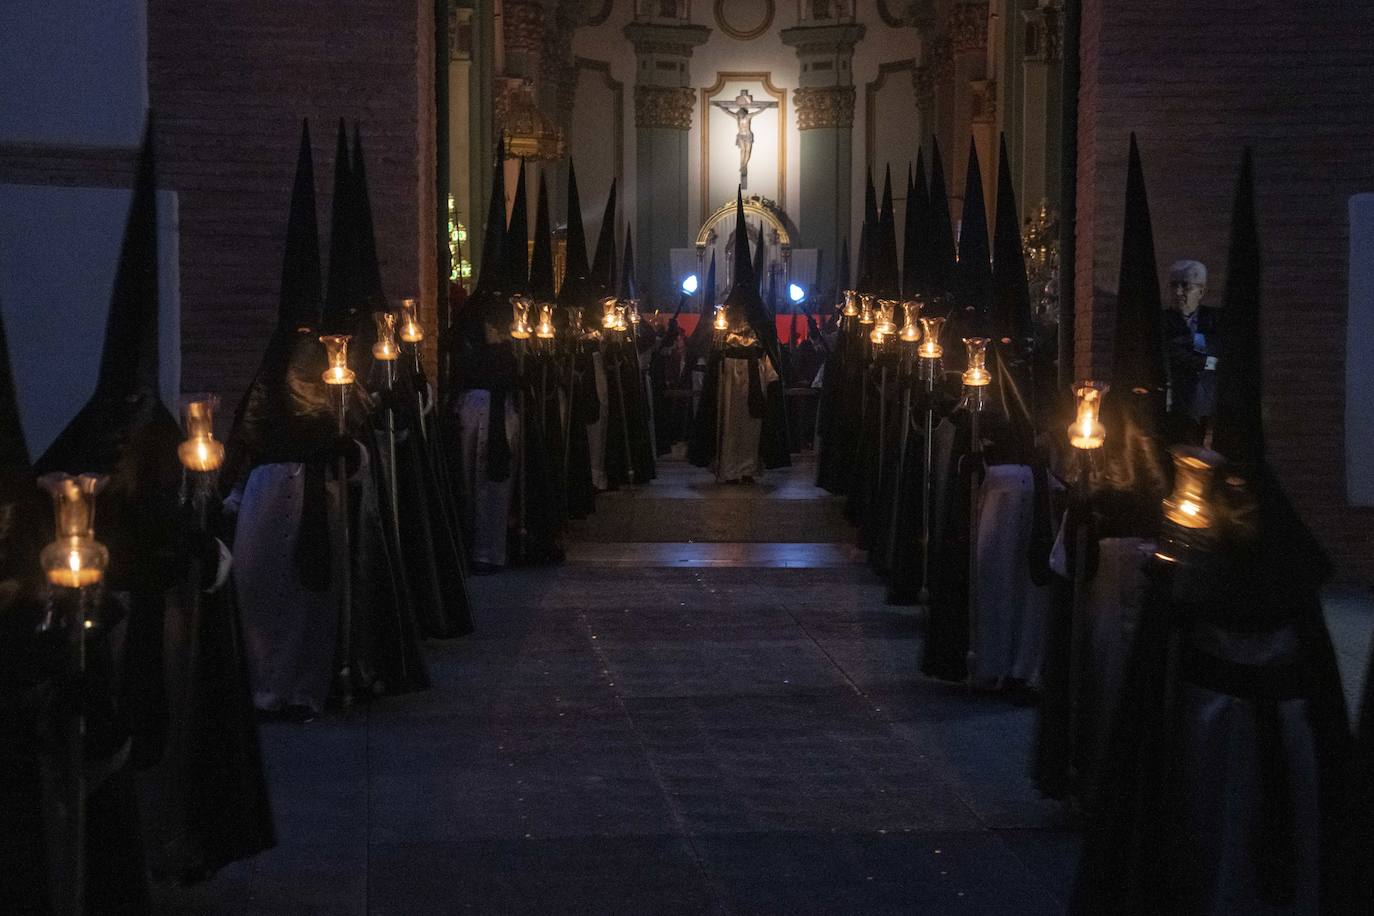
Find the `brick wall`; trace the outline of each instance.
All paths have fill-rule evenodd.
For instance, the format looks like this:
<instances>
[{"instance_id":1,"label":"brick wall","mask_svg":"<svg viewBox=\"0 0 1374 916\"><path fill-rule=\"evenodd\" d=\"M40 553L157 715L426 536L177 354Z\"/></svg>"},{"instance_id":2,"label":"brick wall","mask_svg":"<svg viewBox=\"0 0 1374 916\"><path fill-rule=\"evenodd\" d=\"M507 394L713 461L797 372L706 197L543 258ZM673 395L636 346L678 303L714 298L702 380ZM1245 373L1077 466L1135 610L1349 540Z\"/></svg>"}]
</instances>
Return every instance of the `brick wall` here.
<instances>
[{"instance_id":1,"label":"brick wall","mask_svg":"<svg viewBox=\"0 0 1374 916\"><path fill-rule=\"evenodd\" d=\"M275 320L286 220L302 116L311 120L323 254L327 257L337 118L361 121L384 284L389 298L420 294L431 322L435 291L434 216L433 0L337 0L328 4L264 0L149 0L149 94L158 119L161 184L180 193L183 391L217 391L227 405L235 404L256 367Z\"/></svg>"},{"instance_id":2,"label":"brick wall","mask_svg":"<svg viewBox=\"0 0 1374 916\"><path fill-rule=\"evenodd\" d=\"M1349 577L1374 581L1374 512L1346 506L1343 456L1344 352L1348 264L1347 198L1374 189L1374 65L1374 3L1294 4L1272 0L1160 0L1147 4L1083 0L1079 129L1077 295L1078 307L1077 364L1080 375L1102 371L1110 354L1111 314L1103 308L1114 298L1119 260L1128 133L1139 134L1161 271L1178 258L1194 257L1209 265L1208 303L1219 305L1224 287L1230 206L1242 146L1249 143L1255 151L1258 212L1265 260L1266 412L1272 457L1294 501Z\"/></svg>"}]
</instances>

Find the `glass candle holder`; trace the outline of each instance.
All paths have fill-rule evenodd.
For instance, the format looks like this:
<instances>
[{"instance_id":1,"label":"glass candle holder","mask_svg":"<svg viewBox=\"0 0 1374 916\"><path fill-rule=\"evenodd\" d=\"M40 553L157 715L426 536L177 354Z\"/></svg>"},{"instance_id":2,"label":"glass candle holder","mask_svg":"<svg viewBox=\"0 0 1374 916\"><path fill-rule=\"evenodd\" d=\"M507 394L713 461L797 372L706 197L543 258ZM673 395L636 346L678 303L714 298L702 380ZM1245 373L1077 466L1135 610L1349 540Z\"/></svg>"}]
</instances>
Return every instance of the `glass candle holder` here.
<instances>
[{"instance_id":1,"label":"glass candle holder","mask_svg":"<svg viewBox=\"0 0 1374 916\"><path fill-rule=\"evenodd\" d=\"M539 308L539 322L535 329L535 334L539 339L550 340L555 337L555 328L553 322L554 303L540 303Z\"/></svg>"},{"instance_id":2,"label":"glass candle holder","mask_svg":"<svg viewBox=\"0 0 1374 916\"><path fill-rule=\"evenodd\" d=\"M863 325L875 324L875 297L868 294L860 295L859 323Z\"/></svg>"},{"instance_id":3,"label":"glass candle holder","mask_svg":"<svg viewBox=\"0 0 1374 916\"><path fill-rule=\"evenodd\" d=\"M406 343L415 344L424 340L424 331L419 319L417 299L407 298L402 300L399 311L399 338Z\"/></svg>"},{"instance_id":4,"label":"glass candle holder","mask_svg":"<svg viewBox=\"0 0 1374 916\"><path fill-rule=\"evenodd\" d=\"M626 314L630 324L636 326L640 323L641 319L639 308L639 299L628 299L626 302Z\"/></svg>"},{"instance_id":5,"label":"glass candle holder","mask_svg":"<svg viewBox=\"0 0 1374 916\"><path fill-rule=\"evenodd\" d=\"M584 309L581 307L568 307L568 318L570 334L575 337L581 336L584 332Z\"/></svg>"},{"instance_id":6,"label":"glass candle holder","mask_svg":"<svg viewBox=\"0 0 1374 916\"><path fill-rule=\"evenodd\" d=\"M109 559L108 549L94 538L94 520L97 495L104 487L108 477L86 474L74 477L56 472L39 478L39 484L52 495L54 502L56 539L41 550L40 562L50 583L57 586L73 588L95 585L102 581Z\"/></svg>"},{"instance_id":7,"label":"glass candle holder","mask_svg":"<svg viewBox=\"0 0 1374 916\"><path fill-rule=\"evenodd\" d=\"M845 317L857 317L860 313L860 309L858 304L859 296L858 292L854 290L843 290L844 303L842 309L842 315Z\"/></svg>"},{"instance_id":8,"label":"glass candle holder","mask_svg":"<svg viewBox=\"0 0 1374 916\"><path fill-rule=\"evenodd\" d=\"M616 301L613 297L606 297L599 301L602 309L602 328L609 330L615 330L617 322Z\"/></svg>"},{"instance_id":9,"label":"glass candle holder","mask_svg":"<svg viewBox=\"0 0 1374 916\"><path fill-rule=\"evenodd\" d=\"M729 329L728 318L725 305L716 305L715 310L713 325L714 330L723 332Z\"/></svg>"},{"instance_id":10,"label":"glass candle holder","mask_svg":"<svg viewBox=\"0 0 1374 916\"><path fill-rule=\"evenodd\" d=\"M394 313L386 311L378 311L373 313L373 317L376 329L376 339L371 349L373 358L382 361L393 361L399 357L399 348L395 335L397 321L397 317Z\"/></svg>"},{"instance_id":11,"label":"glass candle holder","mask_svg":"<svg viewBox=\"0 0 1374 916\"><path fill-rule=\"evenodd\" d=\"M915 343L919 341L921 335L918 320L920 304L913 299L902 303L904 314L904 322L899 334L900 340L904 343Z\"/></svg>"},{"instance_id":12,"label":"glass candle holder","mask_svg":"<svg viewBox=\"0 0 1374 916\"><path fill-rule=\"evenodd\" d=\"M355 379L355 374L348 366L348 344L351 339L350 335L325 335L318 338L325 348L328 367L321 376L327 385L351 385Z\"/></svg>"},{"instance_id":13,"label":"glass candle holder","mask_svg":"<svg viewBox=\"0 0 1374 916\"><path fill-rule=\"evenodd\" d=\"M979 337L963 338L967 356L967 367L962 376L963 385L969 387L983 387L990 384L991 376L986 367L987 346L990 342L989 338Z\"/></svg>"},{"instance_id":14,"label":"glass candle holder","mask_svg":"<svg viewBox=\"0 0 1374 916\"><path fill-rule=\"evenodd\" d=\"M876 323L869 334L869 339L874 345L881 346L884 342L886 336L881 325Z\"/></svg>"},{"instance_id":15,"label":"glass candle holder","mask_svg":"<svg viewBox=\"0 0 1374 916\"><path fill-rule=\"evenodd\" d=\"M879 300L876 318L876 325L881 328L884 336L897 334L897 327L895 323L895 315L898 304L895 300L885 300Z\"/></svg>"},{"instance_id":16,"label":"glass candle holder","mask_svg":"<svg viewBox=\"0 0 1374 916\"><path fill-rule=\"evenodd\" d=\"M627 305L617 300L615 308L615 321L614 330L621 332L627 331L629 327L629 322L627 314Z\"/></svg>"},{"instance_id":17,"label":"glass candle holder","mask_svg":"<svg viewBox=\"0 0 1374 916\"><path fill-rule=\"evenodd\" d=\"M1101 403L1108 387L1101 382L1090 380L1079 381L1074 390L1076 405L1076 419L1068 428L1070 444L1075 448L1086 450L1101 448L1105 440L1105 429L1099 420Z\"/></svg>"},{"instance_id":18,"label":"glass candle holder","mask_svg":"<svg viewBox=\"0 0 1374 916\"><path fill-rule=\"evenodd\" d=\"M178 446L178 458L187 470L204 473L216 471L222 466L225 453L224 445L215 439L213 429L213 415L218 406L218 398L212 394L186 402L183 411L183 424L188 438Z\"/></svg>"},{"instance_id":19,"label":"glass candle holder","mask_svg":"<svg viewBox=\"0 0 1374 916\"><path fill-rule=\"evenodd\" d=\"M917 349L918 358L931 360L940 359L943 355L943 349L940 340L946 318L939 316L923 316L918 319L921 327L921 341Z\"/></svg>"},{"instance_id":20,"label":"glass candle holder","mask_svg":"<svg viewBox=\"0 0 1374 916\"><path fill-rule=\"evenodd\" d=\"M530 301L522 296L511 296L511 302L513 319L510 328L510 337L519 340L527 339L532 336L529 320Z\"/></svg>"},{"instance_id":21,"label":"glass candle holder","mask_svg":"<svg viewBox=\"0 0 1374 916\"><path fill-rule=\"evenodd\" d=\"M1213 475L1222 458L1219 454L1206 449L1190 446L1176 446L1172 451L1175 473L1174 485L1171 493L1162 503L1165 519L1169 522L1187 529L1206 529L1212 525L1215 515L1208 498Z\"/></svg>"}]
</instances>

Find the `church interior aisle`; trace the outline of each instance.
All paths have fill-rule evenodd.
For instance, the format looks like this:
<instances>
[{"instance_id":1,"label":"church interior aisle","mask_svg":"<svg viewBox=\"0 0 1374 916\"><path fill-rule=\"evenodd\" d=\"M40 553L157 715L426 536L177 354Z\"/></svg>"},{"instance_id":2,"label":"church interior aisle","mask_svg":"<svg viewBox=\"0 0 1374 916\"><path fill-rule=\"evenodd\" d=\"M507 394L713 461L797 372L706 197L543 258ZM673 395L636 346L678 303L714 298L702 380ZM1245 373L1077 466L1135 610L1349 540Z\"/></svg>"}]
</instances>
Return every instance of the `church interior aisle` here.
<instances>
[{"instance_id":1,"label":"church interior aisle","mask_svg":"<svg viewBox=\"0 0 1374 916\"><path fill-rule=\"evenodd\" d=\"M500 912L665 913L824 912L1058 913L1072 876L1077 838L1064 830L1059 805L1039 799L1026 774L1033 709L917 676L919 630L914 616L882 605L882 588L863 565L805 569L740 566L607 568L571 563L560 568L519 570L473 580L478 630L469 639L429 650L436 689L330 715L308 725L265 724L263 736L281 842L277 849L227 869L204 887L162 893L166 912L396 913Z\"/></svg>"}]
</instances>

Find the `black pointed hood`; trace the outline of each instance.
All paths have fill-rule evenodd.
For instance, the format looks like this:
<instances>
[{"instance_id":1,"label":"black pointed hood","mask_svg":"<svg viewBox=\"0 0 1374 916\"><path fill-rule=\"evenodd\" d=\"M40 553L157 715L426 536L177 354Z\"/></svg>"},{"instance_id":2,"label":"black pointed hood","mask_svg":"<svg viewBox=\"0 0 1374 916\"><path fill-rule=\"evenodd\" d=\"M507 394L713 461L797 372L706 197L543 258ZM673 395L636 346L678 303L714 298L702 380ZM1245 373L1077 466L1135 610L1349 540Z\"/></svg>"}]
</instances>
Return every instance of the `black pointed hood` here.
<instances>
[{"instance_id":1,"label":"black pointed hood","mask_svg":"<svg viewBox=\"0 0 1374 916\"><path fill-rule=\"evenodd\" d=\"M1033 333L1031 303L1020 230L1018 207L1012 180L1006 143L1004 135L1000 144L996 220L994 233L991 311L990 324L994 337L1009 338L1019 343L1031 337Z\"/></svg>"},{"instance_id":2,"label":"black pointed hood","mask_svg":"<svg viewBox=\"0 0 1374 916\"><path fill-rule=\"evenodd\" d=\"M1009 455L1016 463L1029 463L1034 453L1034 433L1037 421L1033 390L1033 379L1027 343L1033 332L1030 300L1018 221L1018 209L1004 137L1000 146L996 221L994 233L991 303L988 324L995 359L996 393L1001 402L1002 411L1009 419L1012 436L1008 443Z\"/></svg>"},{"instance_id":3,"label":"black pointed hood","mask_svg":"<svg viewBox=\"0 0 1374 916\"><path fill-rule=\"evenodd\" d=\"M0 310L0 475L27 471L31 465L17 402L17 391L13 378L2 312Z\"/></svg>"},{"instance_id":4,"label":"black pointed hood","mask_svg":"<svg viewBox=\"0 0 1374 916\"><path fill-rule=\"evenodd\" d=\"M1217 393L1213 432L1213 447L1234 463L1253 466L1263 461L1265 454L1265 436L1263 422L1262 330L1260 316L1262 269L1254 197L1253 163L1250 149L1245 148L1233 204L1224 301L1220 316L1220 338L1222 350L1217 369Z\"/></svg>"},{"instance_id":5,"label":"black pointed hood","mask_svg":"<svg viewBox=\"0 0 1374 916\"><path fill-rule=\"evenodd\" d=\"M876 260L873 250L877 243L879 214L871 167L866 170L866 177L864 211L858 254L857 277L857 290L862 293L873 293L875 278L874 273Z\"/></svg>"},{"instance_id":6,"label":"black pointed hood","mask_svg":"<svg viewBox=\"0 0 1374 916\"><path fill-rule=\"evenodd\" d=\"M114 444L95 440L118 433L126 423L136 422L127 410L141 402L149 412L168 415L160 400L159 355L159 311L156 177L151 116L137 166L134 191L113 289L97 383L92 398L48 451L45 470L100 471L112 468L118 456L101 450ZM89 433L92 441L83 442L80 437Z\"/></svg>"},{"instance_id":7,"label":"black pointed hood","mask_svg":"<svg viewBox=\"0 0 1374 916\"><path fill-rule=\"evenodd\" d=\"M990 245L980 164L975 143L970 141L963 210L958 245L958 258L956 270L956 305L966 310L973 309L977 314L972 326L981 333L987 314L991 284Z\"/></svg>"},{"instance_id":8,"label":"black pointed hood","mask_svg":"<svg viewBox=\"0 0 1374 916\"><path fill-rule=\"evenodd\" d=\"M879 246L876 253L877 259L875 270L878 295L894 298L900 295L900 275L895 225L895 208L891 177L890 164L885 171L884 188L879 216Z\"/></svg>"},{"instance_id":9,"label":"black pointed hood","mask_svg":"<svg viewBox=\"0 0 1374 916\"><path fill-rule=\"evenodd\" d=\"M636 281L632 235L630 227L626 227L622 266L620 274L620 297L628 299L637 299L639 295Z\"/></svg>"},{"instance_id":10,"label":"black pointed hood","mask_svg":"<svg viewBox=\"0 0 1374 916\"><path fill-rule=\"evenodd\" d=\"M522 159L520 163L512 210L506 232L503 256L506 270L506 292L512 294L526 294L529 290L529 232L526 187L526 168Z\"/></svg>"},{"instance_id":11,"label":"black pointed hood","mask_svg":"<svg viewBox=\"0 0 1374 916\"><path fill-rule=\"evenodd\" d=\"M1111 388L1102 403L1101 418L1107 434L1103 453L1108 501L1105 536L1153 536L1159 528L1159 505L1167 490L1167 460L1160 434L1164 414L1162 313L1151 221L1138 146L1133 134L1130 141L1116 325Z\"/></svg>"},{"instance_id":12,"label":"black pointed hood","mask_svg":"<svg viewBox=\"0 0 1374 916\"><path fill-rule=\"evenodd\" d=\"M134 395L149 394L156 399L159 393L159 328L157 208L153 128L150 117L137 168L132 201L116 274L94 400L119 400Z\"/></svg>"},{"instance_id":13,"label":"black pointed hood","mask_svg":"<svg viewBox=\"0 0 1374 916\"><path fill-rule=\"evenodd\" d=\"M689 360L705 356L711 345L713 332L712 323L716 301L716 255L713 249L704 284L699 288L700 306L697 321L687 342Z\"/></svg>"},{"instance_id":14,"label":"black pointed hood","mask_svg":"<svg viewBox=\"0 0 1374 916\"><path fill-rule=\"evenodd\" d=\"M924 293L928 282L927 257L929 222L929 193L926 186L925 167L922 152L918 151L915 176L908 170L907 199L903 231L902 294L908 298Z\"/></svg>"},{"instance_id":15,"label":"black pointed hood","mask_svg":"<svg viewBox=\"0 0 1374 916\"><path fill-rule=\"evenodd\" d=\"M483 253L478 283L449 333L450 375L449 390L492 389L514 384L517 361L508 335L512 318L509 284L512 272L507 268L505 254L506 243L505 152L503 144L498 142L494 157L492 191L484 230Z\"/></svg>"},{"instance_id":16,"label":"black pointed hood","mask_svg":"<svg viewBox=\"0 0 1374 916\"><path fill-rule=\"evenodd\" d=\"M545 176L541 171L537 192L536 213L532 256L529 277L530 294L536 301L547 302L553 301L555 296L555 282L553 262L549 207Z\"/></svg>"},{"instance_id":17,"label":"black pointed hood","mask_svg":"<svg viewBox=\"0 0 1374 916\"><path fill-rule=\"evenodd\" d=\"M17 403L17 392L12 375L2 311L0 314L0 641L13 639L19 619L13 612L27 600L25 585L33 586L39 581L41 570L39 558L45 536L45 507L34 480ZM24 621L26 628L31 630L31 623Z\"/></svg>"},{"instance_id":18,"label":"black pointed hood","mask_svg":"<svg viewBox=\"0 0 1374 916\"><path fill-rule=\"evenodd\" d=\"M1111 383L1114 397L1119 398L1133 391L1153 402L1154 412L1162 417L1164 406L1165 374L1161 301L1151 219L1137 139L1133 133L1130 140L1123 236Z\"/></svg>"},{"instance_id":19,"label":"black pointed hood","mask_svg":"<svg viewBox=\"0 0 1374 916\"><path fill-rule=\"evenodd\" d=\"M340 118L337 131L331 213L328 276L321 329L326 333L351 333L354 318L357 311L356 302L359 286L357 209L354 203L354 185L345 121Z\"/></svg>"},{"instance_id":20,"label":"black pointed hood","mask_svg":"<svg viewBox=\"0 0 1374 916\"><path fill-rule=\"evenodd\" d=\"M837 302L842 297L845 290L850 289L851 275L850 252L847 236L842 241L842 245L837 268L835 296L833 297Z\"/></svg>"},{"instance_id":21,"label":"black pointed hood","mask_svg":"<svg viewBox=\"0 0 1374 916\"><path fill-rule=\"evenodd\" d=\"M325 447L336 432L336 422L332 399L319 380L327 365L319 339L322 316L322 287L317 215L307 126L303 128L302 146L292 193L284 247L279 318L257 370L237 408L226 446L226 458L220 484L231 488L259 464L305 461Z\"/></svg>"},{"instance_id":22,"label":"black pointed hood","mask_svg":"<svg viewBox=\"0 0 1374 916\"><path fill-rule=\"evenodd\" d=\"M743 316L773 361L775 369L781 371L776 329L760 296L757 279L750 257L748 228L743 209L742 192L737 189L736 221L734 241L732 288L724 301L734 321Z\"/></svg>"},{"instance_id":23,"label":"black pointed hood","mask_svg":"<svg viewBox=\"0 0 1374 916\"><path fill-rule=\"evenodd\" d=\"M733 239L732 266L732 288L729 295L734 297L742 287L751 287L757 297L757 278L754 272L749 246L750 238L748 227L744 214L741 192L737 189L736 223Z\"/></svg>"},{"instance_id":24,"label":"black pointed hood","mask_svg":"<svg viewBox=\"0 0 1374 916\"><path fill-rule=\"evenodd\" d=\"M559 305L589 308L597 297L588 287L591 272L588 265L586 242L574 162L570 156L568 167L568 183L566 213L566 245L565 270L562 285L559 291Z\"/></svg>"},{"instance_id":25,"label":"black pointed hood","mask_svg":"<svg viewBox=\"0 0 1374 916\"><path fill-rule=\"evenodd\" d=\"M956 266L956 251L942 157L938 140L934 140L932 148L932 167L930 189L930 205L928 212L930 220L928 273L930 292L934 295L949 296L952 292Z\"/></svg>"},{"instance_id":26,"label":"black pointed hood","mask_svg":"<svg viewBox=\"0 0 1374 916\"><path fill-rule=\"evenodd\" d=\"M713 314L717 292L717 273L716 254L713 248L704 288L702 316L709 316Z\"/></svg>"},{"instance_id":27,"label":"black pointed hood","mask_svg":"<svg viewBox=\"0 0 1374 916\"><path fill-rule=\"evenodd\" d=\"M356 209L355 227L357 243L358 308L360 313L357 324L368 330L369 341L375 338L375 326L370 318L373 312L388 309L380 268L372 207L359 125L355 121L351 168L351 178L353 186L353 205Z\"/></svg>"},{"instance_id":28,"label":"black pointed hood","mask_svg":"<svg viewBox=\"0 0 1374 916\"><path fill-rule=\"evenodd\" d=\"M613 295L616 288L615 279L615 264L616 258L615 243L617 186L613 178L610 188L603 216L590 272L591 280L599 296Z\"/></svg>"},{"instance_id":29,"label":"black pointed hood","mask_svg":"<svg viewBox=\"0 0 1374 916\"><path fill-rule=\"evenodd\" d=\"M505 244L506 221L505 206L504 152L503 143L498 141L493 170L492 187L487 217L484 226L483 248L478 277L473 293L474 300L480 292L489 295L501 289L505 283L505 274L502 264L502 255Z\"/></svg>"},{"instance_id":30,"label":"black pointed hood","mask_svg":"<svg viewBox=\"0 0 1374 916\"><path fill-rule=\"evenodd\" d=\"M306 326L318 329L322 317L323 301L322 273L312 149L308 121L303 121L295 178L291 195L279 300L278 325L284 327Z\"/></svg>"},{"instance_id":31,"label":"black pointed hood","mask_svg":"<svg viewBox=\"0 0 1374 916\"><path fill-rule=\"evenodd\" d=\"M760 221L759 230L755 247L752 264L755 276L756 288L762 293L763 281L767 274L766 251L766 228L762 220Z\"/></svg>"},{"instance_id":32,"label":"black pointed hood","mask_svg":"<svg viewBox=\"0 0 1374 916\"><path fill-rule=\"evenodd\" d=\"M93 396L36 463L37 472L102 473L111 477L99 500L100 535L111 551L109 586L115 590L160 591L171 584L170 562L178 549L176 503L182 475L176 449L183 436L178 423L160 400L158 331L159 313L156 178L153 122L150 114L136 173L134 192L109 313L99 379Z\"/></svg>"},{"instance_id":33,"label":"black pointed hood","mask_svg":"<svg viewBox=\"0 0 1374 916\"><path fill-rule=\"evenodd\" d=\"M1244 150L1233 206L1224 303L1219 317L1221 350L1218 360L1217 396L1212 446L1226 458L1230 469L1224 474L1228 484L1239 478L1242 495L1228 495L1239 507L1232 546L1249 562L1242 569L1236 600L1246 613L1293 618L1312 606L1294 598L1305 589L1315 588L1332 574L1330 558L1297 512L1267 460L1264 418L1262 257L1255 204L1253 159L1249 147Z\"/></svg>"}]
</instances>

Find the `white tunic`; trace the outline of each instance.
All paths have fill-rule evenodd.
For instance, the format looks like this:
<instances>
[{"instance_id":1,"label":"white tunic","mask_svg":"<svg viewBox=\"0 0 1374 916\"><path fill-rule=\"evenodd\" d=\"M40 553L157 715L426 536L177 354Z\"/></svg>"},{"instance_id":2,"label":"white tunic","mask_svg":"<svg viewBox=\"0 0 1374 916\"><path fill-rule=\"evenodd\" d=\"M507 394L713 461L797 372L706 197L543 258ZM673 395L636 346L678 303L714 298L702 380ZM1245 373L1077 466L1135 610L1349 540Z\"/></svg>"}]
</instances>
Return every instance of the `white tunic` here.
<instances>
[{"instance_id":1,"label":"white tunic","mask_svg":"<svg viewBox=\"0 0 1374 916\"><path fill-rule=\"evenodd\" d=\"M490 481L487 471L487 453L489 436L491 392L482 388L461 392L458 405L460 460L460 479L465 526L469 534L473 562L504 566L507 559L507 532L513 492L518 472L519 417L509 394L505 406L505 434L511 450L510 476L504 481Z\"/></svg>"},{"instance_id":2,"label":"white tunic","mask_svg":"<svg viewBox=\"0 0 1374 916\"><path fill-rule=\"evenodd\" d=\"M759 454L763 421L762 417L752 417L749 411L750 363L749 359L728 357L722 360L719 384L720 410L718 415L720 424L720 449L717 458L717 479L723 481L735 481L745 477L757 477L763 472ZM756 360L760 383L764 389L779 377L768 359L762 355Z\"/></svg>"},{"instance_id":3,"label":"white tunic","mask_svg":"<svg viewBox=\"0 0 1374 916\"><path fill-rule=\"evenodd\" d=\"M252 470L240 496L234 546L235 576L254 703L261 710L277 710L287 706L303 706L320 712L328 698L335 659L340 603L338 569L330 577L330 587L318 593L301 584L293 559L302 518L305 487L304 463L262 464ZM332 537L338 517L337 486L327 482L325 489Z\"/></svg>"},{"instance_id":4,"label":"white tunic","mask_svg":"<svg viewBox=\"0 0 1374 916\"><path fill-rule=\"evenodd\" d=\"M1031 467L1023 465L992 465L979 489L970 602L972 610L970 640L971 676L975 683L999 683L1011 678L1035 687L1039 685L1044 648L1045 622L1050 600L1050 589L1031 582L1028 555L1034 517L1034 481Z\"/></svg>"}]
</instances>

